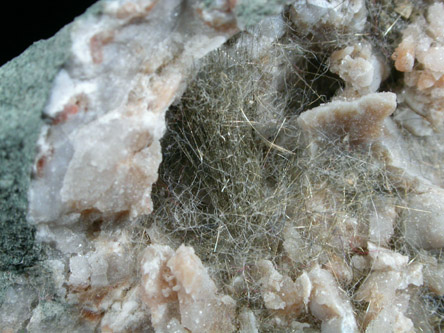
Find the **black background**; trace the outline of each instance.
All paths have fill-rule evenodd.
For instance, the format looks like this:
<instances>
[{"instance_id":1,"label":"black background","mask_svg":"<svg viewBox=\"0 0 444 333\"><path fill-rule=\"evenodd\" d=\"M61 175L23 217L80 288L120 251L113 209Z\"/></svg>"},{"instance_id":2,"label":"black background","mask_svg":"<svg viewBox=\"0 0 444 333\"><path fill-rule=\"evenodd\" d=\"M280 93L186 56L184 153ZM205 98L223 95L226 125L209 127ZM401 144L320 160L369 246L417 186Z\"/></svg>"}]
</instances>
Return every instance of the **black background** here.
<instances>
[{"instance_id":1,"label":"black background","mask_svg":"<svg viewBox=\"0 0 444 333\"><path fill-rule=\"evenodd\" d=\"M74 18L84 13L87 8L97 1L93 0L21 0L9 0L1 2L0 13L0 31L2 39L0 42L0 66L19 55L34 42L43 39L47 39L51 37L64 26L72 22Z\"/></svg>"}]
</instances>

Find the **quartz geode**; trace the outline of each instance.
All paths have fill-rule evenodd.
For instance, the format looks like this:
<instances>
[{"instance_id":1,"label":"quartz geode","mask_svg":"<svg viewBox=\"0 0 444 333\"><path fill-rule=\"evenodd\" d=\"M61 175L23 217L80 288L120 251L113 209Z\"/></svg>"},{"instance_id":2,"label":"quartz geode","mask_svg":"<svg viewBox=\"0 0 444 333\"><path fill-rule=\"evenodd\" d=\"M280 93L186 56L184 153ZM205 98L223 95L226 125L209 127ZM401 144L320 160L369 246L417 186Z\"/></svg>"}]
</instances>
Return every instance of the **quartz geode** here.
<instances>
[{"instance_id":1,"label":"quartz geode","mask_svg":"<svg viewBox=\"0 0 444 333\"><path fill-rule=\"evenodd\" d=\"M281 332L431 332L443 328L444 265L440 256L444 243L444 180L441 163L444 156L443 120L444 104L444 27L440 19L444 14L442 2L338 0L254 1L101 0L53 39L33 47L0 69L1 182L0 332Z\"/></svg>"}]
</instances>

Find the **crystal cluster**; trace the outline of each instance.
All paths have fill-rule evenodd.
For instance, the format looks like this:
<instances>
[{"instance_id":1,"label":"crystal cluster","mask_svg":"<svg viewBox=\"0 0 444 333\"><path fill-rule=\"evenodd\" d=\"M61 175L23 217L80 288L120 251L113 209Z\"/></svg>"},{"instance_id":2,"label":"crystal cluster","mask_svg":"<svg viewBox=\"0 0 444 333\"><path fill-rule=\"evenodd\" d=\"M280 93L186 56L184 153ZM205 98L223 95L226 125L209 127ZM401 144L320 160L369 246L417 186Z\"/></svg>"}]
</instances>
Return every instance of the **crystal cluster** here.
<instances>
[{"instance_id":1,"label":"crystal cluster","mask_svg":"<svg viewBox=\"0 0 444 333\"><path fill-rule=\"evenodd\" d=\"M37 226L37 236L40 241L53 243L62 256L57 264L65 265L67 301L71 304L79 304L81 315L104 331L117 332L149 326L150 311L140 298L137 274L139 265L138 255L127 231L129 221L152 211L151 188L156 179L161 157L160 141L165 131L165 111L182 93L194 62L221 44L237 30L235 17L228 2L221 1L210 8L204 8L197 2L183 3L179 1L120 0L103 2L100 12L76 21L71 29L72 55L56 78L44 114L49 121L41 133L29 196L29 220Z\"/></svg>"},{"instance_id":2,"label":"crystal cluster","mask_svg":"<svg viewBox=\"0 0 444 333\"><path fill-rule=\"evenodd\" d=\"M394 69L375 43L367 40L369 12L365 0L297 0L288 5L282 15L267 18L257 27L240 30L237 16L244 3L235 1L112 0L99 2L100 9L77 20L71 27L71 56L58 74L42 116L47 120L37 143L38 150L29 191L29 222L36 227L36 239L52 248L44 262L45 271L53 277L55 292L76 315L51 319L57 303L43 302L25 287L8 286L0 311L1 332L14 332L19 325L30 332L55 331L74 327L80 332L258 332L267 329L301 332L409 332L433 329L420 321L420 289L436 297L444 296L444 264L437 254L444 246L444 180L440 163L444 157L442 134L444 106L444 3L432 3L423 15L412 16L393 54ZM278 196L279 181L295 193L286 193L282 225L253 224L269 211L243 217L247 227L271 236L279 232L278 241L266 243L266 254L259 244L241 267L223 243L222 237L239 240L244 234L234 235L222 221L225 213L235 220L242 213L220 211L205 185L180 197L160 180L164 201L181 208L192 195L199 198L192 208L197 211L204 205L205 223L181 227L180 221L195 211L171 209L169 221L179 227L172 231L144 220L154 210L152 196L162 160L162 139L167 129L166 113L179 108L189 86L208 79L228 105L236 105L236 117L217 125L221 128L239 126L254 137L257 156L247 158L245 174L258 157L264 170L277 161L297 157L282 180L254 173L254 179L266 185L246 191L245 202L261 191ZM241 63L252 71L240 104L232 95L226 95L229 72ZM218 235L211 251L202 251L187 244L187 234ZM226 67L214 76L199 71L210 51L219 51L218 65ZM309 95L301 87L318 95L317 81L324 81L336 91L304 105L301 98ZM394 70L405 74L394 90L382 84ZM198 146L205 143L190 129L200 166L208 162ZM212 96L205 93L194 101L203 109ZM229 146L234 135L211 132ZM327 66L324 74L311 73L317 61ZM210 115L231 111L214 102ZM211 260L218 256L226 267L225 276ZM225 175L223 192L232 185L228 171L220 170ZM219 160L228 160L235 154L228 150ZM258 244L259 236L240 240ZM172 121L185 123L188 118L179 116ZM290 178L292 173L303 174L305 179ZM298 102L303 108L289 115L284 112L297 109ZM338 166L353 166L341 174ZM337 35L341 37L339 44L331 44ZM297 162L305 167L295 173ZM207 130L203 121L198 131Z\"/></svg>"}]
</instances>

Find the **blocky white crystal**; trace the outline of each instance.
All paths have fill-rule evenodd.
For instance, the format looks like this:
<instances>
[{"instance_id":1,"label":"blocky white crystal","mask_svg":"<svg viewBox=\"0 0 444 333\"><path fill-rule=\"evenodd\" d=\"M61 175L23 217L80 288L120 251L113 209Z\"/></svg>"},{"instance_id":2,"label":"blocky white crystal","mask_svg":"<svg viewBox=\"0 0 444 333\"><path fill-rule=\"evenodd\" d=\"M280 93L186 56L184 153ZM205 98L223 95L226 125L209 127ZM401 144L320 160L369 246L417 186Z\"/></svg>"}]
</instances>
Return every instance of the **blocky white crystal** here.
<instances>
[{"instance_id":1,"label":"blocky white crystal","mask_svg":"<svg viewBox=\"0 0 444 333\"><path fill-rule=\"evenodd\" d=\"M391 250L376 246L372 243L368 243L371 272L358 290L355 296L356 300L364 300L370 303L364 319L364 323L367 327L366 332L376 332L385 324L386 329L403 332L409 332L413 326L412 321L404 315L408 307L410 297L405 291L410 285L419 286L423 285L422 265L417 263L409 263L408 257L402 255Z\"/></svg>"},{"instance_id":2,"label":"blocky white crystal","mask_svg":"<svg viewBox=\"0 0 444 333\"><path fill-rule=\"evenodd\" d=\"M151 245L145 251L142 263L142 284L144 295L144 299L151 312L151 320L154 328L160 332L169 332L168 327L174 319L176 330L178 323L182 327L194 332L202 330L210 332L230 332L234 330L233 326L235 303L230 297L218 295L216 287L199 258L194 253L192 247L180 246L175 252L167 246Z\"/></svg>"},{"instance_id":3,"label":"blocky white crystal","mask_svg":"<svg viewBox=\"0 0 444 333\"><path fill-rule=\"evenodd\" d=\"M333 101L302 113L297 121L302 130L312 137L322 139L326 137L333 140L349 136L349 142L353 144L358 144L372 141L377 139L383 134L384 120L394 112L396 107L396 95L393 93L372 93L351 101Z\"/></svg>"},{"instance_id":4,"label":"blocky white crystal","mask_svg":"<svg viewBox=\"0 0 444 333\"><path fill-rule=\"evenodd\" d=\"M386 245L394 233L394 226L397 215L394 204L390 202L383 202L382 198L372 203L374 209L369 217L369 236L368 238L370 241L379 245Z\"/></svg>"},{"instance_id":5,"label":"blocky white crystal","mask_svg":"<svg viewBox=\"0 0 444 333\"><path fill-rule=\"evenodd\" d=\"M83 256L75 256L70 259L69 268L71 273L69 279L69 283L75 287L86 287L89 285L89 281L91 274L91 270L90 265L87 258Z\"/></svg>"},{"instance_id":6,"label":"blocky white crystal","mask_svg":"<svg viewBox=\"0 0 444 333\"><path fill-rule=\"evenodd\" d=\"M311 313L317 318L322 321L322 332L357 332L357 326L352 307L350 303L345 296L340 290L339 287L331 273L321 268L317 265L308 272L309 277L313 286L313 290L311 296L309 305Z\"/></svg>"},{"instance_id":7,"label":"blocky white crystal","mask_svg":"<svg viewBox=\"0 0 444 333\"><path fill-rule=\"evenodd\" d=\"M295 317L307 307L309 297L311 293L312 287L310 279L308 277L307 273L303 272L301 276L294 283L290 277L281 275L273 266L271 262L267 260L263 260L257 263L261 278L260 281L262 287L261 289L265 305L268 309L277 310L277 315L285 315L290 314Z\"/></svg>"},{"instance_id":8,"label":"blocky white crystal","mask_svg":"<svg viewBox=\"0 0 444 333\"><path fill-rule=\"evenodd\" d=\"M426 259L426 263L424 266L424 281L425 283L431 291L440 296L444 296L444 263L438 263L437 259L428 255Z\"/></svg>"},{"instance_id":9,"label":"blocky white crystal","mask_svg":"<svg viewBox=\"0 0 444 333\"><path fill-rule=\"evenodd\" d=\"M334 0L330 1L324 0L302 0L300 1L296 1L293 5L292 18L299 28L303 28L309 30L315 30L320 26L334 27L338 29L349 29L353 31L361 31L364 27L366 20L366 10L364 1L360 0L353 0L345 2L340 0Z\"/></svg>"},{"instance_id":10,"label":"blocky white crystal","mask_svg":"<svg viewBox=\"0 0 444 333\"><path fill-rule=\"evenodd\" d=\"M407 207L406 218L404 224L406 240L414 245L427 249L440 248L444 247L444 191L441 187L430 187L427 192L420 194L413 194L409 196Z\"/></svg>"},{"instance_id":11,"label":"blocky white crystal","mask_svg":"<svg viewBox=\"0 0 444 333\"><path fill-rule=\"evenodd\" d=\"M363 42L364 43L358 43L340 50L333 52L330 58L331 64L330 70L340 76L346 82L346 90L342 94L346 96L348 95L353 96L354 94L363 95L376 92L379 88L381 81L387 77L388 71L381 60L377 56L373 54L371 46L367 43Z\"/></svg>"}]
</instances>

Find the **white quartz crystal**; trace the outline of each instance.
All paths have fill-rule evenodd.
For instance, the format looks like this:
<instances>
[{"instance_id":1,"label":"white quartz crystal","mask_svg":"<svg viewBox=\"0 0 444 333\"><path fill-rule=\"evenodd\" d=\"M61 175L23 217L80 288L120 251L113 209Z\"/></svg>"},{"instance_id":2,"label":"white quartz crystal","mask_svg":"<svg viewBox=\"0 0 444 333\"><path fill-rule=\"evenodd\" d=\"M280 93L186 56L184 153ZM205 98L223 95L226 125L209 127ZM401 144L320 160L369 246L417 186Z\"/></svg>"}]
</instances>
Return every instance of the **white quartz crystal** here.
<instances>
[{"instance_id":1,"label":"white quartz crystal","mask_svg":"<svg viewBox=\"0 0 444 333\"><path fill-rule=\"evenodd\" d=\"M408 257L404 256L400 254L384 248L375 245L369 242L367 247L369 255L372 261L371 269L377 271L396 270L400 270L408 264Z\"/></svg>"},{"instance_id":2,"label":"white quartz crystal","mask_svg":"<svg viewBox=\"0 0 444 333\"><path fill-rule=\"evenodd\" d=\"M352 96L356 94L363 95L376 92L379 88L381 81L385 79L388 74L388 70L379 57L373 54L371 46L368 43L362 42L337 51L333 52L330 58L331 64L330 70L334 73L338 74L346 83L346 87L343 95L347 96L348 95Z\"/></svg>"},{"instance_id":3,"label":"white quartz crystal","mask_svg":"<svg viewBox=\"0 0 444 333\"><path fill-rule=\"evenodd\" d=\"M408 199L407 208L405 213L406 217L404 224L406 240L416 246L427 249L440 248L444 247L444 190L437 186L429 188L427 192L419 194L411 194Z\"/></svg>"},{"instance_id":4,"label":"white quartz crystal","mask_svg":"<svg viewBox=\"0 0 444 333\"><path fill-rule=\"evenodd\" d=\"M293 4L292 19L299 24L299 28L310 30L311 29L315 30L321 26L340 29L349 29L353 31L361 31L364 27L366 20L366 11L365 2L362 0L352 0L348 1L336 0L298 0Z\"/></svg>"},{"instance_id":5,"label":"white quartz crystal","mask_svg":"<svg viewBox=\"0 0 444 333\"><path fill-rule=\"evenodd\" d=\"M386 329L397 332L411 332L413 325L412 321L405 315L409 302L410 297L407 292L408 285L421 286L423 283L422 265L417 263L410 263L409 258L393 251L368 243L368 249L370 260L370 266L372 271L360 287L355 296L357 300L363 300L369 303L367 312L364 319L364 323L367 327L366 332L377 332L384 324Z\"/></svg>"},{"instance_id":6,"label":"white quartz crystal","mask_svg":"<svg viewBox=\"0 0 444 333\"><path fill-rule=\"evenodd\" d=\"M388 174L393 182L404 188L414 188L421 192L427 191L431 187L435 177L433 173L425 173L421 170L424 163L419 159L420 155L412 155L409 147L409 143L403 135L401 131L396 124L391 118L387 118L384 123L384 134L383 139L375 142L372 146L372 151L374 155L379 161L383 162L389 172Z\"/></svg>"},{"instance_id":7,"label":"white quartz crystal","mask_svg":"<svg viewBox=\"0 0 444 333\"><path fill-rule=\"evenodd\" d=\"M309 309L312 315L322 321L322 332L357 332L357 326L351 305L339 287L333 275L328 271L317 265L307 272L303 272L294 282L287 276L282 275L275 269L270 261L263 260L257 264L261 277L260 281L262 288L261 290L265 305L268 309L273 310L277 319L282 321L285 317L289 320L297 318L300 313Z\"/></svg>"},{"instance_id":8,"label":"white quartz crystal","mask_svg":"<svg viewBox=\"0 0 444 333\"><path fill-rule=\"evenodd\" d=\"M239 315L240 326L241 326L239 330L240 333L258 333L257 323L256 318L254 314L251 310L244 309Z\"/></svg>"},{"instance_id":9,"label":"white quartz crystal","mask_svg":"<svg viewBox=\"0 0 444 333\"><path fill-rule=\"evenodd\" d=\"M32 303L37 301L37 296L30 288L9 286L1 292L5 293L5 299L7 300L0 305L0 320L2 333L5 332L14 332L17 327L19 327L22 320L30 320L33 308Z\"/></svg>"},{"instance_id":10,"label":"white quartz crystal","mask_svg":"<svg viewBox=\"0 0 444 333\"><path fill-rule=\"evenodd\" d=\"M307 111L300 116L297 121L302 130L312 137L320 140L331 139L331 140L348 138L350 144L359 144L373 141L379 138L383 134L384 124L384 119L391 115L395 111L396 105L396 95L392 93L372 93L351 101L346 101L336 100Z\"/></svg>"},{"instance_id":11,"label":"white quartz crystal","mask_svg":"<svg viewBox=\"0 0 444 333\"><path fill-rule=\"evenodd\" d=\"M142 331L151 325L147 314L149 310L142 302L139 296L140 292L141 292L139 288L131 288L123 299L124 300L114 302L101 321L101 332L117 332L138 331Z\"/></svg>"},{"instance_id":12,"label":"white quartz crystal","mask_svg":"<svg viewBox=\"0 0 444 333\"><path fill-rule=\"evenodd\" d=\"M69 283L76 287L88 287L89 281L91 274L91 269L87 258L83 256L73 256L70 260L69 266L71 274L70 273Z\"/></svg>"},{"instance_id":13,"label":"white quartz crystal","mask_svg":"<svg viewBox=\"0 0 444 333\"><path fill-rule=\"evenodd\" d=\"M444 263L440 262L435 258L431 256L427 256L423 260L425 261L424 270L424 282L428 287L431 291L440 296L444 296Z\"/></svg>"},{"instance_id":14,"label":"white quartz crystal","mask_svg":"<svg viewBox=\"0 0 444 333\"><path fill-rule=\"evenodd\" d=\"M170 332L169 326L174 325L175 329L184 328L196 333L202 330L209 332L232 332L234 328L233 323L234 317L235 301L228 296L218 295L216 286L198 257L194 253L192 247L180 246L175 252L167 246L151 245L145 250L142 262L142 278L143 298L150 310L152 326L159 332Z\"/></svg>"},{"instance_id":15,"label":"white quartz crystal","mask_svg":"<svg viewBox=\"0 0 444 333\"><path fill-rule=\"evenodd\" d=\"M332 256L328 258L328 262L325 265L325 269L329 271L335 278L338 282L348 284L352 281L353 277L353 273L351 267L340 257L336 255L332 255Z\"/></svg>"},{"instance_id":16,"label":"white quartz crystal","mask_svg":"<svg viewBox=\"0 0 444 333\"><path fill-rule=\"evenodd\" d=\"M373 209L369 218L369 240L374 243L381 245L386 245L394 234L394 228L396 219L398 216L395 207L394 203L389 201L384 202L383 198L379 198L379 200L372 202Z\"/></svg>"},{"instance_id":17,"label":"white quartz crystal","mask_svg":"<svg viewBox=\"0 0 444 333\"><path fill-rule=\"evenodd\" d=\"M436 2L428 8L426 17L420 16L404 30L402 40L395 51L392 57L395 61L395 66L398 71L405 72L405 83L408 88L404 90L406 107L410 108L411 111L421 116L424 120L428 122L433 131L439 131L444 121L443 112L443 106L444 96L442 92L444 81L444 40L442 32L442 17L444 14L444 4L440 2ZM420 122L416 125L410 123L410 127L425 127ZM413 133L417 132L424 133L424 131L413 129ZM433 135L429 130L428 135Z\"/></svg>"},{"instance_id":18,"label":"white quartz crystal","mask_svg":"<svg viewBox=\"0 0 444 333\"><path fill-rule=\"evenodd\" d=\"M285 231L284 236L285 239L283 243L284 250L291 260L297 263L303 262L309 256L307 252L307 248L308 246L296 228L292 228L288 227Z\"/></svg>"},{"instance_id":19,"label":"white quartz crystal","mask_svg":"<svg viewBox=\"0 0 444 333\"><path fill-rule=\"evenodd\" d=\"M309 307L312 314L318 319L322 321L322 332L357 332L357 326L352 307L344 294L340 289L332 274L326 270L318 266L316 266L307 273L313 286L313 290L310 299Z\"/></svg>"},{"instance_id":20,"label":"white quartz crystal","mask_svg":"<svg viewBox=\"0 0 444 333\"><path fill-rule=\"evenodd\" d=\"M295 317L306 308L308 303L312 288L311 282L308 276L305 272L294 282L287 276L283 276L275 269L270 261L266 260L262 260L258 264L259 273L261 277L260 281L259 281L262 287L262 293L265 305L269 310L276 310L279 316L284 316L290 314Z\"/></svg>"}]
</instances>

